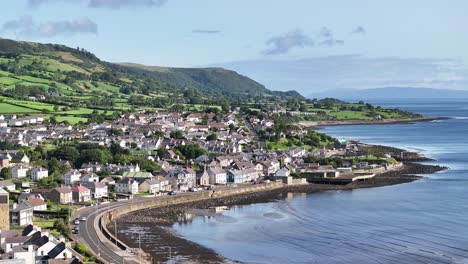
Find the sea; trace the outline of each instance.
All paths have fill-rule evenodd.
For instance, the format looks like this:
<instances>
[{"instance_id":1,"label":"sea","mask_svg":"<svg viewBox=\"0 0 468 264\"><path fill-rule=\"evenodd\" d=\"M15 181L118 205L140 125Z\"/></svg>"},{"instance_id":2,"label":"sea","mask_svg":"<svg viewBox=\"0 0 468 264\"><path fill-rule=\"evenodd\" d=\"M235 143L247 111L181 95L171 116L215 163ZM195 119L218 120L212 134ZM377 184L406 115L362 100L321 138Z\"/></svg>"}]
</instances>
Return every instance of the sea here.
<instances>
[{"instance_id":1,"label":"sea","mask_svg":"<svg viewBox=\"0 0 468 264\"><path fill-rule=\"evenodd\" d=\"M468 101L454 100L429 101L417 100L375 101L371 103L385 107L394 107L426 115L448 117L452 119L408 124L338 126L325 127L320 131L338 138L359 140L366 143L388 145L419 152L438 161L432 163L447 166L448 170L428 175L415 182L397 185L348 191L332 191L308 195L292 194L285 199L274 202L231 207L218 217L196 217L189 222L174 224L171 228L180 236L208 248L229 259L245 263L404 263L412 264L447 263L468 263Z\"/></svg>"}]
</instances>

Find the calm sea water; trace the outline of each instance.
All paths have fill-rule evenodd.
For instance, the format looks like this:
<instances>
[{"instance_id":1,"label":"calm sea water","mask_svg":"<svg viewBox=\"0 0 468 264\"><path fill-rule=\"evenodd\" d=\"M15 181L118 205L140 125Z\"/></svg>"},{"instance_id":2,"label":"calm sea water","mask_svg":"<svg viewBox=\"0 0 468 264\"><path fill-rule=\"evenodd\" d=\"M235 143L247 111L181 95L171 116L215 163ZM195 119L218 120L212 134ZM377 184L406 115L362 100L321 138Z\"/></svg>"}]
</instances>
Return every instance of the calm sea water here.
<instances>
[{"instance_id":1,"label":"calm sea water","mask_svg":"<svg viewBox=\"0 0 468 264\"><path fill-rule=\"evenodd\" d=\"M392 145L418 151L438 160L437 164L449 166L450 170L430 175L425 179L407 184L367 189L292 196L279 202L233 207L222 216L213 218L197 217L189 224L177 224L172 227L181 236L214 250L225 257L247 263L428 263L468 263L468 103L454 100L439 102L378 102L383 106L392 106L428 115L453 117L455 119L414 124L341 126L324 128L323 132L339 138L357 139L368 143Z\"/></svg>"}]
</instances>

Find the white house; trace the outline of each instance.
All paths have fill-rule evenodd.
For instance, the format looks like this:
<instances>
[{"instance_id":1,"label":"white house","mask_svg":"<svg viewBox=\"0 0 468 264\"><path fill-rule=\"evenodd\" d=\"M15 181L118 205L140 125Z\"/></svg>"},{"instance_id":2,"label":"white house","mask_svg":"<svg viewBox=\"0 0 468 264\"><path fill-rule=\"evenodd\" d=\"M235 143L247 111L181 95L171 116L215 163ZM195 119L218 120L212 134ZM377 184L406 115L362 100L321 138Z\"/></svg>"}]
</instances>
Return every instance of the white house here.
<instances>
[{"instance_id":1,"label":"white house","mask_svg":"<svg viewBox=\"0 0 468 264\"><path fill-rule=\"evenodd\" d=\"M82 182L81 185L86 187L91 190L91 195L93 199L97 199L105 197L109 196L108 195L108 189L107 185L101 182Z\"/></svg>"},{"instance_id":2,"label":"white house","mask_svg":"<svg viewBox=\"0 0 468 264\"><path fill-rule=\"evenodd\" d=\"M226 171L219 167L210 167L206 169L211 180L209 180L210 184L224 185L227 184L227 175Z\"/></svg>"},{"instance_id":3,"label":"white house","mask_svg":"<svg viewBox=\"0 0 468 264\"><path fill-rule=\"evenodd\" d=\"M31 170L31 179L34 181L39 181L44 178L47 178L49 173L48 174L48 170L42 167L36 167Z\"/></svg>"},{"instance_id":4,"label":"white house","mask_svg":"<svg viewBox=\"0 0 468 264\"><path fill-rule=\"evenodd\" d=\"M25 177L27 176L28 168L22 165L14 165L16 166L12 167L12 175L14 179L26 178Z\"/></svg>"},{"instance_id":5,"label":"white house","mask_svg":"<svg viewBox=\"0 0 468 264\"><path fill-rule=\"evenodd\" d=\"M89 174L86 174L80 177L80 182L99 182L99 178L96 174L92 173L87 173Z\"/></svg>"},{"instance_id":6,"label":"white house","mask_svg":"<svg viewBox=\"0 0 468 264\"><path fill-rule=\"evenodd\" d=\"M65 184L68 185L72 185L75 183L80 181L81 173L77 170L71 170L66 173L62 175L62 179L63 179Z\"/></svg>"},{"instance_id":7,"label":"white house","mask_svg":"<svg viewBox=\"0 0 468 264\"><path fill-rule=\"evenodd\" d=\"M115 187L115 191L116 193L127 194L134 194L138 193L139 189L137 188L139 187L138 182L131 178L125 178L120 181L116 183Z\"/></svg>"},{"instance_id":8,"label":"white house","mask_svg":"<svg viewBox=\"0 0 468 264\"><path fill-rule=\"evenodd\" d=\"M284 167L284 168L279 169L281 170L276 171L275 176L278 177L289 177L290 175L290 170L288 168Z\"/></svg>"}]
</instances>

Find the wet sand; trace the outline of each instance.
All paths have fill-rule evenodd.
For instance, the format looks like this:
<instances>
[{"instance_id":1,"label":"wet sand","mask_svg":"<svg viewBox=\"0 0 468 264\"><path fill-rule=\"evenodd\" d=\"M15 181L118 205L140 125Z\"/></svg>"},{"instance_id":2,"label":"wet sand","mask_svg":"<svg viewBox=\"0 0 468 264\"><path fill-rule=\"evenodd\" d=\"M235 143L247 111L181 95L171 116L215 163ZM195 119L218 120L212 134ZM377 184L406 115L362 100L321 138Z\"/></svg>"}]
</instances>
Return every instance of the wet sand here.
<instances>
[{"instance_id":1,"label":"wet sand","mask_svg":"<svg viewBox=\"0 0 468 264\"><path fill-rule=\"evenodd\" d=\"M224 258L212 250L199 245L176 235L170 227L175 223L190 223L194 215L204 215L211 218L213 213L207 210L217 206L229 206L271 202L283 199L290 193L315 193L324 191L343 190L350 190L361 188L368 188L406 183L421 179L415 174L429 174L446 169L445 167L413 163L406 163L401 168L383 173L365 182L355 182L344 186L311 184L292 186L286 186L278 189L254 193L245 194L186 203L134 212L118 219L119 233L125 234L119 238L129 246L138 248L138 233L142 233L142 249L151 255L154 263L162 263L171 259L177 263L236 263ZM114 228L111 224L108 228Z\"/></svg>"}]
</instances>

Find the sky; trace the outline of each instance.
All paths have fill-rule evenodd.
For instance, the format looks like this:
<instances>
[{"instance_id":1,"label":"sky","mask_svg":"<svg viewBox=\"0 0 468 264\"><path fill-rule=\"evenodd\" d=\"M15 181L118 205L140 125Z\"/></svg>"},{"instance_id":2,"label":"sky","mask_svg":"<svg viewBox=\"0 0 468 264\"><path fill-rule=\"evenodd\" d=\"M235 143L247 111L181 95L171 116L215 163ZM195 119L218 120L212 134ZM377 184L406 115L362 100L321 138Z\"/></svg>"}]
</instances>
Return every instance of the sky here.
<instances>
[{"instance_id":1,"label":"sky","mask_svg":"<svg viewBox=\"0 0 468 264\"><path fill-rule=\"evenodd\" d=\"M313 92L337 89L360 89L390 86L439 88L468 90L468 14L468 1L462 0L287 0L3 0L0 21L0 37L21 40L63 44L73 47L85 48L104 60L114 62L131 62L149 65L180 67L226 67L253 78L273 90L297 90L306 95Z\"/></svg>"}]
</instances>

